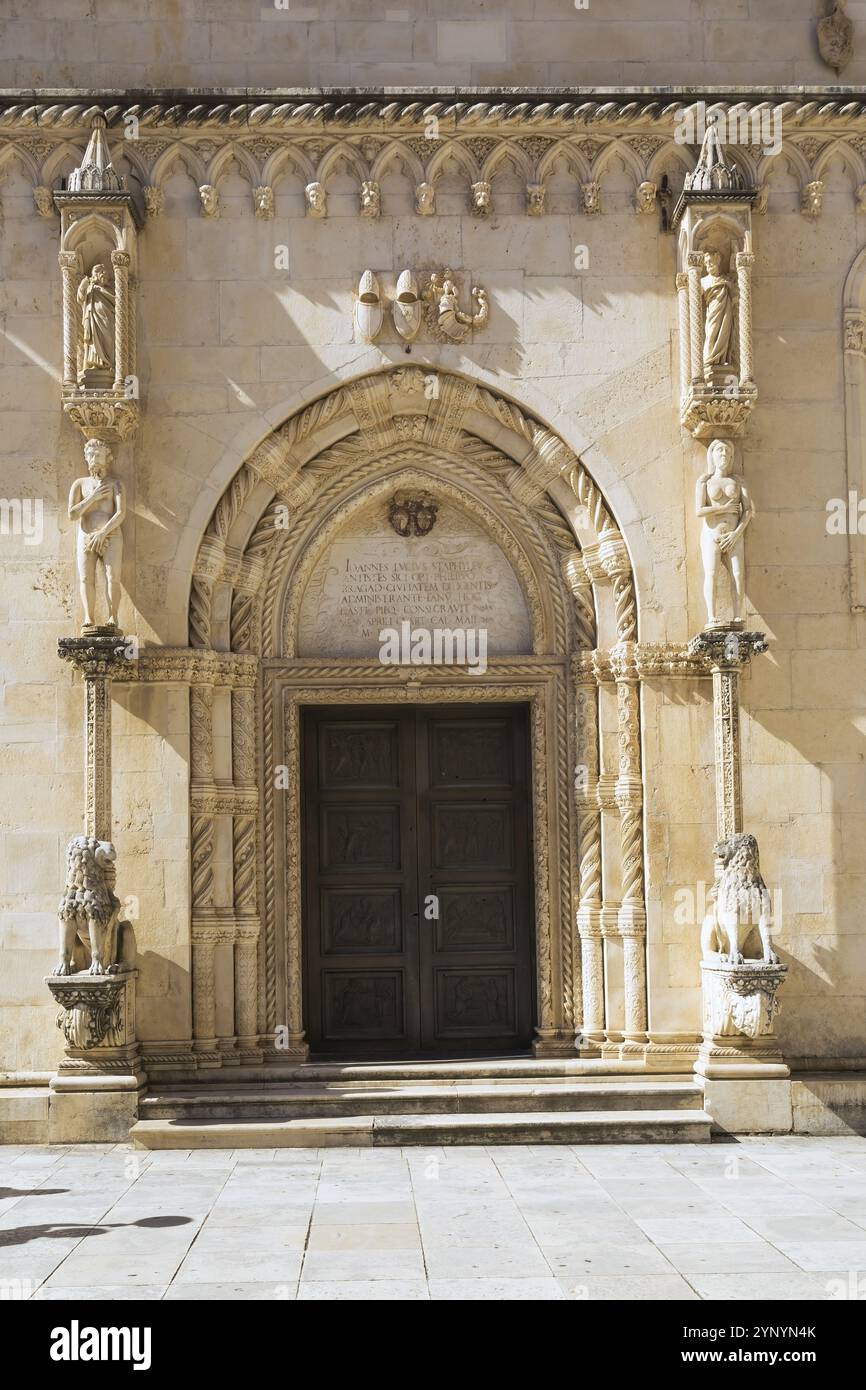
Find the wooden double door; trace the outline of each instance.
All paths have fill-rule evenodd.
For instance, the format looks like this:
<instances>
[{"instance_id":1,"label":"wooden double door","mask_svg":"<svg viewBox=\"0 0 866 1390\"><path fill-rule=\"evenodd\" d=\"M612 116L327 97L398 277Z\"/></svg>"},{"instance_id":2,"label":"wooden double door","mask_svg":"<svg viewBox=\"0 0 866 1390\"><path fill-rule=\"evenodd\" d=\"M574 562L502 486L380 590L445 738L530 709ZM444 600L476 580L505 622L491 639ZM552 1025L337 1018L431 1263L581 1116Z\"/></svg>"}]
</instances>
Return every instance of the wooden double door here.
<instances>
[{"instance_id":1,"label":"wooden double door","mask_svg":"<svg viewBox=\"0 0 866 1390\"><path fill-rule=\"evenodd\" d=\"M307 708L303 717L304 984L307 1031L312 1053L344 1058L478 1055L527 1051L533 1030L533 940L528 725L525 706Z\"/></svg>"}]
</instances>

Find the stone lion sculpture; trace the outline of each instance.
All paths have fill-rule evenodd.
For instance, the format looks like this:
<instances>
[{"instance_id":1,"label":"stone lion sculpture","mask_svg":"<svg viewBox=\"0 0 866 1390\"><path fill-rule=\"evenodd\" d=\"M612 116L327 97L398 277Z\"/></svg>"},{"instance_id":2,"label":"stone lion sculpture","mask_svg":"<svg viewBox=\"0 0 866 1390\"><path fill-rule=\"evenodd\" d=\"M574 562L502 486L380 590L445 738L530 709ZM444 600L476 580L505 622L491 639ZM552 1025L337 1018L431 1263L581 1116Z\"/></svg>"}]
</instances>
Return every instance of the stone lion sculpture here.
<instances>
[{"instance_id":1,"label":"stone lion sculpture","mask_svg":"<svg viewBox=\"0 0 866 1390\"><path fill-rule=\"evenodd\" d=\"M80 834L71 840L67 849L67 873L64 893L59 905L60 943L60 958L54 975L68 975L74 972L73 958L77 939L90 951L89 973L96 975L114 973L118 968L118 917L121 905L114 893L116 852L113 844Z\"/></svg>"},{"instance_id":2,"label":"stone lion sculpture","mask_svg":"<svg viewBox=\"0 0 866 1390\"><path fill-rule=\"evenodd\" d=\"M778 964L778 957L772 949L770 937L772 910L770 893L760 872L758 843L754 835L739 833L715 844L714 851L718 869L716 882L710 893L711 909L704 920L701 937L702 950L705 961L719 958L732 964L741 964L746 959L760 959L769 964ZM756 926L760 941L760 951L753 931Z\"/></svg>"}]
</instances>

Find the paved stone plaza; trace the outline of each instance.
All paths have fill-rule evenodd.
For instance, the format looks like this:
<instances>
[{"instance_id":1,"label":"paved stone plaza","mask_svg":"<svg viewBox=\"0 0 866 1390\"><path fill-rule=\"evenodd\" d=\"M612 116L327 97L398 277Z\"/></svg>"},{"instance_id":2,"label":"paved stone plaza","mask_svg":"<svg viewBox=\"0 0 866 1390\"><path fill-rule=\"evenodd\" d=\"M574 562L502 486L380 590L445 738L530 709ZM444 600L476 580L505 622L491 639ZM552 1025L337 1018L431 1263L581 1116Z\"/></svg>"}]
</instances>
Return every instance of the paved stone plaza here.
<instances>
[{"instance_id":1,"label":"paved stone plaza","mask_svg":"<svg viewBox=\"0 0 866 1390\"><path fill-rule=\"evenodd\" d=\"M866 1138L771 1137L707 1146L683 1145L514 1146L364 1151L355 1149L138 1152L125 1145L10 1147L0 1150L0 1287L3 1297L62 1299L482 1299L821 1300L866 1297Z\"/></svg>"}]
</instances>

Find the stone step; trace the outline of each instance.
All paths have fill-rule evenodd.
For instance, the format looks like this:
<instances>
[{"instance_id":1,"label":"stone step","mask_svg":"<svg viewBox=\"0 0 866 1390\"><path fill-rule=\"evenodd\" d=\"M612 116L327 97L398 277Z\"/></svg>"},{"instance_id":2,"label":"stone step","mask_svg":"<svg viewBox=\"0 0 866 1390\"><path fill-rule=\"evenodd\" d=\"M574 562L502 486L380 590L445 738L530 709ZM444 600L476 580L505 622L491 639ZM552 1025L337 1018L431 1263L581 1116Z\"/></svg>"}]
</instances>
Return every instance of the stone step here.
<instances>
[{"instance_id":1,"label":"stone step","mask_svg":"<svg viewBox=\"0 0 866 1390\"><path fill-rule=\"evenodd\" d=\"M129 1133L135 1147L147 1149L223 1149L246 1148L421 1146L467 1144L693 1143L709 1142L711 1119L702 1111L680 1110L601 1111L468 1114L403 1114L273 1120L189 1121L154 1119L139 1119Z\"/></svg>"},{"instance_id":2,"label":"stone step","mask_svg":"<svg viewBox=\"0 0 866 1390\"><path fill-rule=\"evenodd\" d=\"M501 1079L443 1080L421 1084L348 1080L219 1091L216 1095L213 1088L164 1090L143 1100L140 1109L141 1118L151 1120L272 1120L300 1120L305 1118L400 1114L470 1114L602 1111L701 1110L703 1093L695 1081L610 1083L561 1080L557 1078L516 1081Z\"/></svg>"},{"instance_id":3,"label":"stone step","mask_svg":"<svg viewBox=\"0 0 866 1390\"><path fill-rule=\"evenodd\" d=\"M227 1087L236 1089L285 1083L322 1081L409 1082L430 1082L483 1079L492 1083L523 1079L535 1081L544 1078L581 1078L588 1082L622 1080L681 1081L694 1079L692 1073L649 1072L636 1074L635 1060L567 1057L557 1058L536 1058L528 1055L520 1056L451 1060L426 1060L390 1062L341 1062L335 1061L270 1063L266 1066L250 1065L200 1070L188 1079L155 1082L161 1093L206 1087L218 1092Z\"/></svg>"},{"instance_id":4,"label":"stone step","mask_svg":"<svg viewBox=\"0 0 866 1390\"><path fill-rule=\"evenodd\" d=\"M48 1141L48 1124L50 1089L46 1086L20 1086L0 1088L0 1144L19 1144L44 1143Z\"/></svg>"}]
</instances>

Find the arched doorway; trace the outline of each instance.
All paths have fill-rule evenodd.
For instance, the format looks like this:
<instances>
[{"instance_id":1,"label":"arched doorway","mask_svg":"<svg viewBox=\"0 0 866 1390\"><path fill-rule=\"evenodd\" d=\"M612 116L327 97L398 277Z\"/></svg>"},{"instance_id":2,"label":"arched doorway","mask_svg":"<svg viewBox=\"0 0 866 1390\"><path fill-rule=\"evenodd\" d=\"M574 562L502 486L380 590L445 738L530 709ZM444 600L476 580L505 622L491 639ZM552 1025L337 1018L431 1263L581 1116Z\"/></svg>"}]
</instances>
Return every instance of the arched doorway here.
<instances>
[{"instance_id":1,"label":"arched doorway","mask_svg":"<svg viewBox=\"0 0 866 1390\"><path fill-rule=\"evenodd\" d=\"M192 939L195 1049L204 1060L260 1058L281 1034L283 1055L308 1055L305 999L303 732L306 710L421 709L526 709L536 1054L586 1052L641 1049L646 1040L646 978L639 680L632 650L637 639L637 606L627 549L603 498L582 464L559 437L512 402L455 374L400 367L363 377L314 402L259 444L222 495L199 548L190 597L190 645L201 652L204 678L191 686ZM350 606L344 623L320 612L332 558L363 542L369 556L384 544L389 510L396 496L429 498L458 543L474 536L504 594L486 669L453 663L383 664L371 646L373 627L353 646L351 625L364 616ZM234 998L230 1036L226 1037L213 981L231 959ZM378 614L383 608L374 583L364 589ZM217 674L208 680L206 652L226 654L210 662ZM466 608L468 616L479 611L477 588ZM440 609L453 621L460 603Z\"/></svg>"}]
</instances>

